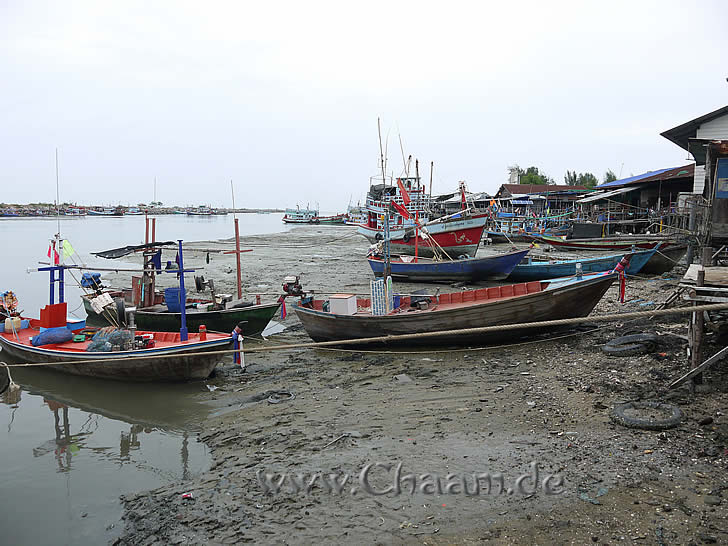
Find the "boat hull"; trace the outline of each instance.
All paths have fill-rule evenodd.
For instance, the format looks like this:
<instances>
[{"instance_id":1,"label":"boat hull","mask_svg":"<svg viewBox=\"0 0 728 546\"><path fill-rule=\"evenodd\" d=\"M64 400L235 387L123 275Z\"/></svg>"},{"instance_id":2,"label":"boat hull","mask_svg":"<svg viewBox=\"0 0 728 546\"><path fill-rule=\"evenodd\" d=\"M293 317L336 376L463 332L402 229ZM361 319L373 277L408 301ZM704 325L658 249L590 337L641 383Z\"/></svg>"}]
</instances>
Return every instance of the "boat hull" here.
<instances>
[{"instance_id":1,"label":"boat hull","mask_svg":"<svg viewBox=\"0 0 728 546\"><path fill-rule=\"evenodd\" d=\"M633 249L652 249L659 243L669 246L675 241L657 238L616 238L610 239L606 238L594 239L561 239L557 237L541 236L532 235L528 238L534 242L539 243L548 244L561 250L598 251L629 251Z\"/></svg>"},{"instance_id":2,"label":"boat hull","mask_svg":"<svg viewBox=\"0 0 728 546\"><path fill-rule=\"evenodd\" d=\"M391 275L394 279L411 281L428 282L451 281L468 281L475 282L485 280L504 280L530 250L526 250L485 257L450 261L435 261L426 259L415 262L406 262L399 260L391 260ZM375 276L383 276L385 267L384 260L377 258L369 258L368 262Z\"/></svg>"},{"instance_id":3,"label":"boat hull","mask_svg":"<svg viewBox=\"0 0 728 546\"><path fill-rule=\"evenodd\" d=\"M435 256L434 248L442 248L452 259L462 255L474 257L480 244L487 219L484 216L462 220L444 222L427 226L428 237L434 240L435 244L418 234L417 239L414 235L414 228L402 229L391 229L390 234L390 251L394 254L414 255L416 250L419 256L431 258ZM383 231L360 225L357 230L372 243L377 243L383 239Z\"/></svg>"},{"instance_id":4,"label":"boat hull","mask_svg":"<svg viewBox=\"0 0 728 546\"><path fill-rule=\"evenodd\" d=\"M200 326L204 325L208 331L213 331L227 333L232 331L239 322L247 321L243 330L244 336L253 336L262 333L281 305L277 302L215 311L202 311L195 309L186 309L186 321L189 332L197 332ZM181 322L181 314L167 311L151 311L138 308L134 315L136 324L139 329L154 331L173 332L179 331ZM94 311L87 296L82 298L89 323L107 325L108 321Z\"/></svg>"},{"instance_id":5,"label":"boat hull","mask_svg":"<svg viewBox=\"0 0 728 546\"><path fill-rule=\"evenodd\" d=\"M269 304L264 304L241 308L228 309L217 311L198 311L191 308L186 314L186 320L189 331L196 332L202 324L209 331L213 331L227 333L231 332L239 322L246 321L243 328L243 335L248 336L258 335L264 330L281 305L276 302ZM138 329L171 332L179 331L181 322L181 314L168 312L150 312L142 309L135 312L135 318Z\"/></svg>"},{"instance_id":6,"label":"boat hull","mask_svg":"<svg viewBox=\"0 0 728 546\"><path fill-rule=\"evenodd\" d=\"M222 357L217 354L204 354L214 351L230 349L232 344L232 337L203 341L192 342L170 347L137 350L121 352L89 352L61 350L59 345L43 347L33 347L16 341L0 334L0 344L5 354L20 362L27 363L51 363L44 367L68 374L122 381L145 382L175 382L204 379L208 377ZM107 361L98 362L99 358Z\"/></svg>"},{"instance_id":7,"label":"boat hull","mask_svg":"<svg viewBox=\"0 0 728 546\"><path fill-rule=\"evenodd\" d=\"M688 247L687 243L678 243L680 244L669 245L665 248L661 247L642 269L642 273L657 275L669 272L685 256Z\"/></svg>"},{"instance_id":8,"label":"boat hull","mask_svg":"<svg viewBox=\"0 0 728 546\"><path fill-rule=\"evenodd\" d=\"M435 307L431 309L399 312L382 316L360 313L353 315L336 315L295 304L294 309L308 334L314 341L331 341L411 334L484 327L587 316L599 301L616 278L616 274L601 274L579 281L569 281L553 288L510 298L470 302L466 305ZM376 343L390 345L441 345L486 344L541 332L544 328L534 328L514 330L507 329L486 333L461 333Z\"/></svg>"},{"instance_id":9,"label":"boat hull","mask_svg":"<svg viewBox=\"0 0 728 546\"><path fill-rule=\"evenodd\" d=\"M514 281L526 281L550 279L574 275L576 274L576 264L580 263L584 274L613 270L626 254L619 254L601 257L559 261L555 263L534 263L516 265L508 278ZM634 275L638 274L655 254L656 249L632 253L630 260L630 264L626 271L627 274Z\"/></svg>"}]
</instances>

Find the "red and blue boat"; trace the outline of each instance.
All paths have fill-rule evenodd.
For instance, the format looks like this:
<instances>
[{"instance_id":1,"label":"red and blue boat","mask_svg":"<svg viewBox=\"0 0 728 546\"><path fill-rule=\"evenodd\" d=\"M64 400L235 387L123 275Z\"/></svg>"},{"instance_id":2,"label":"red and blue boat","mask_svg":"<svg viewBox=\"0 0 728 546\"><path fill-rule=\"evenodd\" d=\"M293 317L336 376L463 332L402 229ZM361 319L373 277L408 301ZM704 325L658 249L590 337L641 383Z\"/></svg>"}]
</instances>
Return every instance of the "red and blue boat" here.
<instances>
[{"instance_id":1,"label":"red and blue boat","mask_svg":"<svg viewBox=\"0 0 728 546\"><path fill-rule=\"evenodd\" d=\"M438 260L427 258L414 258L410 256L393 256L390 261L391 276L395 280L426 282L455 281L461 281L474 282L486 280L499 280L506 279L514 268L519 264L528 253L530 249L477 258L466 258L454 260ZM384 276L385 260L377 255L367 259L375 276Z\"/></svg>"}]
</instances>

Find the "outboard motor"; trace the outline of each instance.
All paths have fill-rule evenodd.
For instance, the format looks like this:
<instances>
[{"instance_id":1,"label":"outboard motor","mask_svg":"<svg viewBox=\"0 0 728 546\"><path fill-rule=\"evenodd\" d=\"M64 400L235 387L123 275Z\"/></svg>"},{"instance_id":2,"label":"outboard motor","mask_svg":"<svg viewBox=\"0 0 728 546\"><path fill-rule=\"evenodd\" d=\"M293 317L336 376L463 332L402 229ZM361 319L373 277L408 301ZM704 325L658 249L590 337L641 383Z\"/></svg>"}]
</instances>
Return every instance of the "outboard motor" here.
<instances>
[{"instance_id":1,"label":"outboard motor","mask_svg":"<svg viewBox=\"0 0 728 546\"><path fill-rule=\"evenodd\" d=\"M307 295L303 290L301 285L299 276L286 276L282 287L285 296L298 296L303 298Z\"/></svg>"}]
</instances>

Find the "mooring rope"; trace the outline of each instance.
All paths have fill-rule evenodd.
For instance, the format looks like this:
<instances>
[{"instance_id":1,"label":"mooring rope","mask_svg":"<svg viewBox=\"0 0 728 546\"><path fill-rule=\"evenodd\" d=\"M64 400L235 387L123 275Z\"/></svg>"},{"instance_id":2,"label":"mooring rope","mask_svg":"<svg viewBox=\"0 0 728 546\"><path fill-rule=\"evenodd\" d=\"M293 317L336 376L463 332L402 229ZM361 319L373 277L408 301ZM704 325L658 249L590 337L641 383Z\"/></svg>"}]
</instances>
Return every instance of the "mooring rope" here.
<instances>
[{"instance_id":1,"label":"mooring rope","mask_svg":"<svg viewBox=\"0 0 728 546\"><path fill-rule=\"evenodd\" d=\"M365 344L451 336L480 334L517 329L530 329L578 324L586 320L590 322L607 322L615 320L635 319L646 317L675 315L724 310L728 310L728 302L707 305L655 310L641 311L593 316L490 326L407 334L378 336L374 337L317 342L312 342L277 345L234 350L204 351L166 355L153 355L159 359L209 355L230 355L241 352L248 353L261 353L282 350L303 349ZM27 367L98 363L103 362L119 362L120 358L82 359L57 362L26 363L12 364L8 367ZM148 359L149 355L141 356L124 356L124 360L133 360Z\"/></svg>"}]
</instances>

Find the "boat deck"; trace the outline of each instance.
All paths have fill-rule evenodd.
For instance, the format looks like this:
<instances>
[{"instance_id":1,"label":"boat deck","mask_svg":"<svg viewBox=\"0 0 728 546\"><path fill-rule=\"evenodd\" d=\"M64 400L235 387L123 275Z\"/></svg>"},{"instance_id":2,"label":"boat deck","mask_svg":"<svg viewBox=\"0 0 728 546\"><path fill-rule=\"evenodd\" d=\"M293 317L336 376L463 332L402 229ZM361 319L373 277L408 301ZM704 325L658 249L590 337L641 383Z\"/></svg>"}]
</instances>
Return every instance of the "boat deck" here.
<instances>
[{"instance_id":1,"label":"boat deck","mask_svg":"<svg viewBox=\"0 0 728 546\"><path fill-rule=\"evenodd\" d=\"M441 294L437 296L425 295L414 297L419 298L428 297L437 303L423 310L419 310L410 307L412 296L401 296L399 307L390 313L390 315L405 312L419 312L426 313L436 309L441 310L451 308L462 308L463 306L479 304L486 302L495 301L541 292L545 290L550 282L531 281L521 283ZM357 311L354 316L371 316L371 298L357 298ZM315 310L322 311L325 300L314 300L312 303Z\"/></svg>"},{"instance_id":2,"label":"boat deck","mask_svg":"<svg viewBox=\"0 0 728 546\"><path fill-rule=\"evenodd\" d=\"M190 332L187 341L180 341L180 332L150 332L137 330L135 335L152 334L155 342L154 348L169 348L197 343L201 343L200 334ZM28 346L32 346L31 338L41 332L37 320L31 319L30 327L17 330L15 334L13 331L0 333L0 336L12 342ZM91 339L81 342L76 342L70 341L62 343L42 345L39 348L51 350L59 350L65 353L86 353L88 346L91 342ZM208 332L206 340L214 340L229 339L229 335Z\"/></svg>"}]
</instances>

